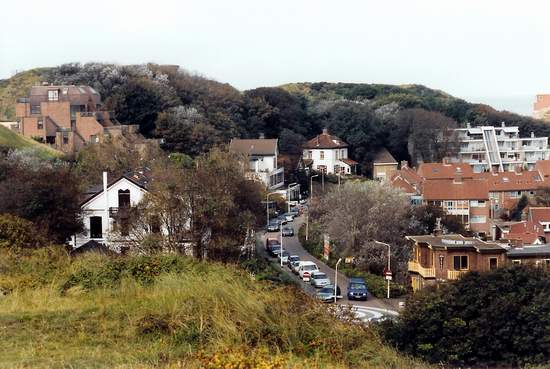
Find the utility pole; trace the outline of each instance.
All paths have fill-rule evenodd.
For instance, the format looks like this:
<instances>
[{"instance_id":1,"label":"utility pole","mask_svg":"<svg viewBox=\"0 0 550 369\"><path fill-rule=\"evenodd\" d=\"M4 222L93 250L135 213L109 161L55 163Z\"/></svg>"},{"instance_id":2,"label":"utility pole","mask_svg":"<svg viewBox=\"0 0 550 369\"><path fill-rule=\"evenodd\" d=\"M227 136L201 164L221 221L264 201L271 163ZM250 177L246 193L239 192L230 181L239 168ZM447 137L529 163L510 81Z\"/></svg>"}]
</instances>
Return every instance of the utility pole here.
<instances>
[{"instance_id":1,"label":"utility pole","mask_svg":"<svg viewBox=\"0 0 550 369\"><path fill-rule=\"evenodd\" d=\"M389 244L375 240L374 241L375 243L386 246L388 247L387 272L391 271L390 267L391 255L391 247ZM387 280L387 299L391 298L390 297L390 280L386 275L384 276Z\"/></svg>"}]
</instances>

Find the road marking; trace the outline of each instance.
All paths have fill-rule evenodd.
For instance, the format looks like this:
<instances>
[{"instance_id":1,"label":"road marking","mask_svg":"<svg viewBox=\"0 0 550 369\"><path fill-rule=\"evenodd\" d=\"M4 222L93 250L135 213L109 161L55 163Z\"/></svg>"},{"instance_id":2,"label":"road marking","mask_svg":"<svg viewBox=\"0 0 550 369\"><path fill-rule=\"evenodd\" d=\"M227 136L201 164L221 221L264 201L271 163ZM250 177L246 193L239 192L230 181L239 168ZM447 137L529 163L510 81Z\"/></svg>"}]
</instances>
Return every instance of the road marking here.
<instances>
[{"instance_id":1,"label":"road marking","mask_svg":"<svg viewBox=\"0 0 550 369\"><path fill-rule=\"evenodd\" d=\"M356 318L364 322L367 322L373 319L377 319L383 317L384 315L388 315L397 316L398 312L391 310L378 308L370 307L355 305L351 305L353 312Z\"/></svg>"}]
</instances>

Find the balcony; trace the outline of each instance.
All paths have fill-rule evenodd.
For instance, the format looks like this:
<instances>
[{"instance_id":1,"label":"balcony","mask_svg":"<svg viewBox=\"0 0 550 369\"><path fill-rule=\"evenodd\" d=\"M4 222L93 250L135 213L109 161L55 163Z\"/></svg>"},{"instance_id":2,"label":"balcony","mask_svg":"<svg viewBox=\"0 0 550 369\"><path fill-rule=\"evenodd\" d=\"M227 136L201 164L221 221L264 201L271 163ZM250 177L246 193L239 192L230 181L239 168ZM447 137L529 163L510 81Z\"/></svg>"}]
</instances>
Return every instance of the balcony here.
<instances>
[{"instance_id":1,"label":"balcony","mask_svg":"<svg viewBox=\"0 0 550 369\"><path fill-rule=\"evenodd\" d=\"M447 279L450 280L458 280L460 277L468 272L467 270L448 270L447 273Z\"/></svg>"},{"instance_id":2,"label":"balcony","mask_svg":"<svg viewBox=\"0 0 550 369\"><path fill-rule=\"evenodd\" d=\"M424 278L435 278L435 268L426 268L421 266L418 262L414 261L409 261L408 264L408 271L417 273Z\"/></svg>"}]
</instances>

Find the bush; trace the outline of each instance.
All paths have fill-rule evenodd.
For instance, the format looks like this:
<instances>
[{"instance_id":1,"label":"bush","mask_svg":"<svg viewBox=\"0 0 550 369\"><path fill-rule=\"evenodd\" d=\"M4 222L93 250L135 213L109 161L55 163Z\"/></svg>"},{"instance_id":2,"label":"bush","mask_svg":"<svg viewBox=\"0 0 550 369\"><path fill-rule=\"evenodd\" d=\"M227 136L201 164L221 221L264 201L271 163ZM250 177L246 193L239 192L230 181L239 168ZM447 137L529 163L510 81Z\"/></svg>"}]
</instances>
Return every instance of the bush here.
<instances>
[{"instance_id":1,"label":"bush","mask_svg":"<svg viewBox=\"0 0 550 369\"><path fill-rule=\"evenodd\" d=\"M33 248L46 245L47 243L42 234L38 231L33 223L22 218L9 214L0 214L0 248Z\"/></svg>"},{"instance_id":2,"label":"bush","mask_svg":"<svg viewBox=\"0 0 550 369\"><path fill-rule=\"evenodd\" d=\"M359 277L364 278L367 284L368 290L373 296L380 298L386 298L387 294L387 282L384 277L376 275L366 272L357 270L351 267L344 266L346 267L341 268L342 273L349 277ZM402 285L391 281L390 284L390 296L393 298L402 296L406 294L407 292L406 288Z\"/></svg>"},{"instance_id":3,"label":"bush","mask_svg":"<svg viewBox=\"0 0 550 369\"><path fill-rule=\"evenodd\" d=\"M445 362L461 365L475 364L513 366L544 363L550 359L550 280L549 274L542 269L515 266L481 274L473 272L466 275L458 281L422 290L409 300L406 308L396 323L387 325L383 331L387 339L405 352L419 356L432 362Z\"/></svg>"}]
</instances>

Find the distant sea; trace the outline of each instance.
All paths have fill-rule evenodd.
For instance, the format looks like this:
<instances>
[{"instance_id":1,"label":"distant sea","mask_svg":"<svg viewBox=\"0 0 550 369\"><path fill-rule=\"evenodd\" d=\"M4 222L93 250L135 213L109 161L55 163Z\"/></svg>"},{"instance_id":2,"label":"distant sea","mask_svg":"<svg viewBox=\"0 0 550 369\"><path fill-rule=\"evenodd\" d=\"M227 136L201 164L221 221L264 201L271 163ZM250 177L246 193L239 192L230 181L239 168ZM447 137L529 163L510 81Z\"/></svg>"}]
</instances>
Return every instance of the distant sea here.
<instances>
[{"instance_id":1,"label":"distant sea","mask_svg":"<svg viewBox=\"0 0 550 369\"><path fill-rule=\"evenodd\" d=\"M492 97L488 96L484 97L464 97L465 100L472 103L480 103L489 105L498 110L506 110L515 113L528 116L532 116L533 106L535 99L535 95L521 95L517 96L510 96Z\"/></svg>"}]
</instances>

